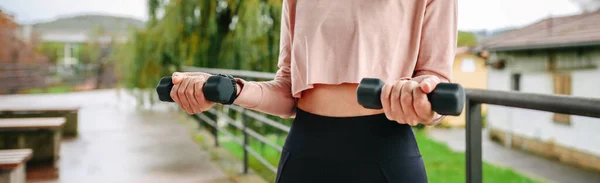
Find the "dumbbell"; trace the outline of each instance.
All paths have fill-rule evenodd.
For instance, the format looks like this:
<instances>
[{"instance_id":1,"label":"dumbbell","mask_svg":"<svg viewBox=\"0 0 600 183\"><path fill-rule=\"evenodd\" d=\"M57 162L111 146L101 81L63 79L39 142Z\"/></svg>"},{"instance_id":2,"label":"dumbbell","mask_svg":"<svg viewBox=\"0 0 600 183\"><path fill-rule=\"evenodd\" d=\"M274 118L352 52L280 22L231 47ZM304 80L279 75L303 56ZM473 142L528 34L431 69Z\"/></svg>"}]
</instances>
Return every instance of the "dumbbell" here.
<instances>
[{"instance_id":1,"label":"dumbbell","mask_svg":"<svg viewBox=\"0 0 600 183\"><path fill-rule=\"evenodd\" d=\"M463 88L459 84L445 83L439 83L433 91L427 95L429 101L431 102L432 110L442 115L460 115L465 102L465 96ZM228 78L217 75L213 75L208 78L204 85L203 90L206 100L217 103L226 104L235 92L234 86ZM376 78L364 78L361 81L357 89L357 98L359 104L366 108L373 109L382 109L381 99L380 101L381 92L384 82ZM170 95L171 89L173 88L172 77L163 77L156 88L160 101L169 102L174 102Z\"/></svg>"},{"instance_id":2,"label":"dumbbell","mask_svg":"<svg viewBox=\"0 0 600 183\"><path fill-rule=\"evenodd\" d=\"M231 96L235 94L236 91L234 87L235 86L230 79L227 78L220 75L213 75L208 78L203 87L203 92L206 100L217 103L225 104L229 101ZM156 88L157 93L160 101L169 102L174 102L170 95L171 90L174 85L171 77L163 77L160 81Z\"/></svg>"},{"instance_id":3,"label":"dumbbell","mask_svg":"<svg viewBox=\"0 0 600 183\"><path fill-rule=\"evenodd\" d=\"M446 115L457 116L461 114L465 101L465 94L463 89L460 85L452 83L439 83L433 91L426 95L432 107L432 110L441 115ZM382 109L381 96L382 89L385 83L381 80L377 78L363 78L359 84L357 91L357 99L359 104L364 107L370 109Z\"/></svg>"}]
</instances>

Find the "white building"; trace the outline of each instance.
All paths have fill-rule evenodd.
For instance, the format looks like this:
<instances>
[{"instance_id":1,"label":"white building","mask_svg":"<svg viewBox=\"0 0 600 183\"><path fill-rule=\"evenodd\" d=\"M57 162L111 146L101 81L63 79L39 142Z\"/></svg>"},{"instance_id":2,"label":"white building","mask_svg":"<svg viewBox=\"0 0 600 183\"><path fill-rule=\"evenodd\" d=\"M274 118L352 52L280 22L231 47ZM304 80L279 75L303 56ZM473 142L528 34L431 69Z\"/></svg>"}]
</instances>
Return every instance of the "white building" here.
<instances>
[{"instance_id":1,"label":"white building","mask_svg":"<svg viewBox=\"0 0 600 183\"><path fill-rule=\"evenodd\" d=\"M25 41L29 41L34 33L37 34L39 41L44 42L55 42L64 44L63 50L61 52L62 57L58 59L58 64L67 67L78 64L79 62L78 58L79 54L79 50L81 45L93 41L97 42L101 44L107 44L114 41L117 43L123 43L127 41L127 37L124 35L118 35L110 36L112 35L94 36L90 34L93 34L86 30L62 30L58 29L42 30L34 30L32 25L23 25L21 28L21 36Z\"/></svg>"},{"instance_id":2,"label":"white building","mask_svg":"<svg viewBox=\"0 0 600 183\"><path fill-rule=\"evenodd\" d=\"M491 51L487 62L490 66L488 78L488 89L492 90L515 91L546 94L558 94L596 98L600 98L600 41L600 10L596 12L564 17L550 18L520 29L507 32L482 44L482 48ZM600 172L600 119L594 118L498 106L488 106L487 123L491 138L512 147L535 153L546 157Z\"/></svg>"}]
</instances>

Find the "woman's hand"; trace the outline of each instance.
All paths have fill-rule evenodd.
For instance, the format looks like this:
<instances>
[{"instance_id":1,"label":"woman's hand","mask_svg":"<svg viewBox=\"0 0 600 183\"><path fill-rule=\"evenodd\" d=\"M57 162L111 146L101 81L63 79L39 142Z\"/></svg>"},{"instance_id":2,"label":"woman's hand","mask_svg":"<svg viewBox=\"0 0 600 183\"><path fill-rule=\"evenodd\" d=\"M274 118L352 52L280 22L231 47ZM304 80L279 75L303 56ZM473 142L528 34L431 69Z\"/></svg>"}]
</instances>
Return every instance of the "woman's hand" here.
<instances>
[{"instance_id":1,"label":"woman's hand","mask_svg":"<svg viewBox=\"0 0 600 183\"><path fill-rule=\"evenodd\" d=\"M433 91L434 88L441 82L438 77L431 75L423 75L410 79L412 80L402 80L395 83L389 83L384 86L382 90L381 100L384 112L387 118L390 120L396 121L401 124L408 124L415 127L418 123L429 124L441 116L433 111L432 111L430 102L428 101L427 94Z\"/></svg>"},{"instance_id":2,"label":"woman's hand","mask_svg":"<svg viewBox=\"0 0 600 183\"><path fill-rule=\"evenodd\" d=\"M211 75L206 73L196 72L175 72L172 76L172 81L174 85L171 91L170 95L173 100L179 105L181 109L185 110L188 114L192 114L206 111L212 107L215 103L206 100L203 93L203 86L206 81Z\"/></svg>"}]
</instances>

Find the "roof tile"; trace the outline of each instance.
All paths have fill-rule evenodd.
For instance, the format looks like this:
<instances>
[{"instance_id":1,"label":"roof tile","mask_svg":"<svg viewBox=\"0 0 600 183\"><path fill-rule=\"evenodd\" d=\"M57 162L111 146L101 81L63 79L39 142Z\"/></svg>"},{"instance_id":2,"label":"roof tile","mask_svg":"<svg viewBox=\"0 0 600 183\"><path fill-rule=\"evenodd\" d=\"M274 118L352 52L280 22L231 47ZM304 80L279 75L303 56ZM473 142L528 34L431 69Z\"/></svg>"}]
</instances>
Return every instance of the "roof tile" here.
<instances>
[{"instance_id":1,"label":"roof tile","mask_svg":"<svg viewBox=\"0 0 600 183\"><path fill-rule=\"evenodd\" d=\"M569 45L588 44L600 44L600 11L590 13L586 13L577 15L561 17L548 18L520 29L507 32L487 41L483 42L480 46L488 49L497 50L508 50L527 49L545 47L560 47Z\"/></svg>"}]
</instances>

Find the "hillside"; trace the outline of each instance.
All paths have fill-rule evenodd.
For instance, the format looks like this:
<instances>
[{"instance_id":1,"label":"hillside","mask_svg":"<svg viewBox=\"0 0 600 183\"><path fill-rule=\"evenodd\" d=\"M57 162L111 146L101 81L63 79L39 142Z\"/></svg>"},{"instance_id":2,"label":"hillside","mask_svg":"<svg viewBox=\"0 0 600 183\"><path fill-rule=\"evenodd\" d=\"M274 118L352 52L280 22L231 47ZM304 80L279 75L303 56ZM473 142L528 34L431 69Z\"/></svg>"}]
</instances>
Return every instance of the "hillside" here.
<instances>
[{"instance_id":1,"label":"hillside","mask_svg":"<svg viewBox=\"0 0 600 183\"><path fill-rule=\"evenodd\" d=\"M137 28L142 28L146 25L143 21L135 19L129 18L112 16L102 15L79 15L81 16L76 16L61 18L53 21L47 22L37 23L32 26L35 31L46 32L54 32L58 31L63 32L88 32L98 27L102 27L106 31L112 33L123 33L128 31L130 27Z\"/></svg>"}]
</instances>

